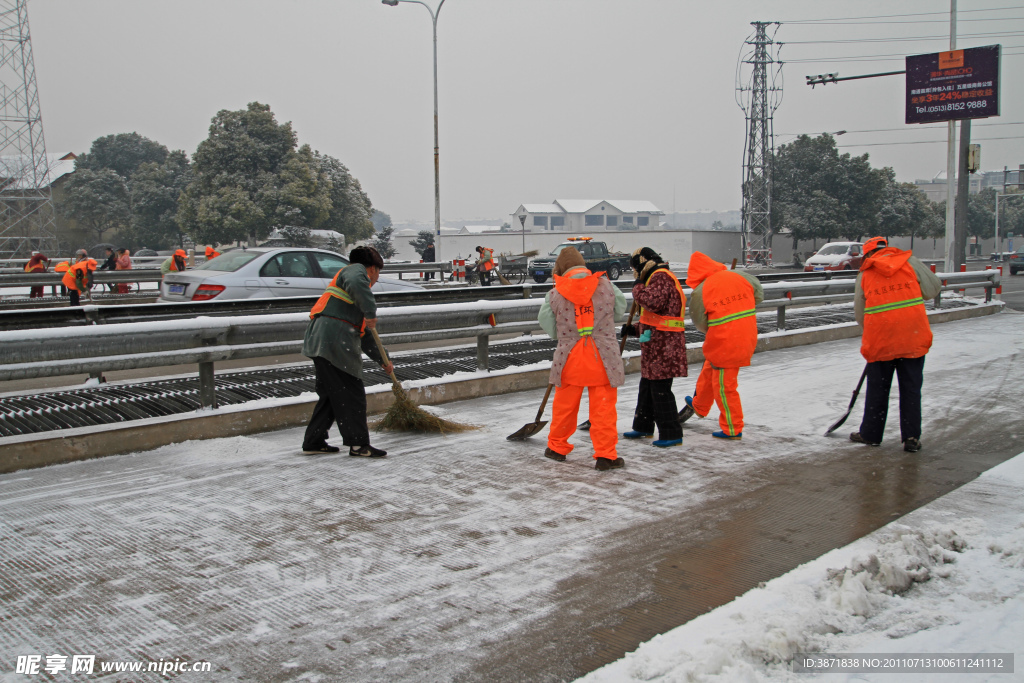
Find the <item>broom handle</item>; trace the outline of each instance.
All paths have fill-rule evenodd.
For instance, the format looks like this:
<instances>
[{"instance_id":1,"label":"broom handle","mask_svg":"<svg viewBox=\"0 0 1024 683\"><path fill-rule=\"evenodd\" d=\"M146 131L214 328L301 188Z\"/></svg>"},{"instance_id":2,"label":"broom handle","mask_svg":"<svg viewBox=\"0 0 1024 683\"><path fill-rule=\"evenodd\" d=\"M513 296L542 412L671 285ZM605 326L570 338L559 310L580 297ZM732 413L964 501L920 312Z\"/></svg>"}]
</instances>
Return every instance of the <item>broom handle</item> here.
<instances>
[{"instance_id":1,"label":"broom handle","mask_svg":"<svg viewBox=\"0 0 1024 683\"><path fill-rule=\"evenodd\" d=\"M631 308L628 318L627 322L627 326L631 325L638 307L637 301L634 301ZM624 351L624 348L626 344L627 338L624 334L620 342L620 357Z\"/></svg>"},{"instance_id":2,"label":"broom handle","mask_svg":"<svg viewBox=\"0 0 1024 683\"><path fill-rule=\"evenodd\" d=\"M386 365L390 363L387 352L375 328L371 328L370 330L373 336L379 351ZM390 376L396 386L399 384L396 377L392 365L392 371L390 372Z\"/></svg>"}]
</instances>

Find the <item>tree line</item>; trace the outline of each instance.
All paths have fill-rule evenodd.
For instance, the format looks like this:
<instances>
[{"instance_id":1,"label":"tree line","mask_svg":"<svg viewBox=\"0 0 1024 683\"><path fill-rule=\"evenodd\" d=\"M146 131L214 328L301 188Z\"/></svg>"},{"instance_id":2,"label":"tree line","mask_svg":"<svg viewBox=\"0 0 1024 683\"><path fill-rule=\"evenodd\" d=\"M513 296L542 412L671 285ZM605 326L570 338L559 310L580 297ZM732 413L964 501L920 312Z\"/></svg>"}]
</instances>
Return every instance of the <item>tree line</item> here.
<instances>
[{"instance_id":1,"label":"tree line","mask_svg":"<svg viewBox=\"0 0 1024 683\"><path fill-rule=\"evenodd\" d=\"M839 153L834 137L824 134L817 137L802 135L792 142L779 147L773 158L772 224L776 230L787 229L795 245L800 241L825 242L838 240L859 241L872 235L938 238L945 236L945 202L933 202L914 184L897 182L892 167L872 168L868 154L853 156ZM994 229L995 189L987 188L968 197L967 230L969 235L984 238L992 238ZM1024 233L1024 201L1011 201L1000 207L1000 232Z\"/></svg>"},{"instance_id":2,"label":"tree line","mask_svg":"<svg viewBox=\"0 0 1024 683\"><path fill-rule=\"evenodd\" d=\"M341 161L299 143L290 122L279 124L269 106L254 101L241 111L222 110L213 117L207 138L200 143L191 158L182 150L174 150L134 132L104 136L94 141L89 152L77 157L75 171L63 186L57 209L64 217L102 243L106 237L126 246L164 249L183 246L186 238L197 244L243 243L254 246L277 228L300 239L312 229L330 230L343 234L349 243L373 236L376 221L387 215L375 212L367 194Z\"/></svg>"}]
</instances>

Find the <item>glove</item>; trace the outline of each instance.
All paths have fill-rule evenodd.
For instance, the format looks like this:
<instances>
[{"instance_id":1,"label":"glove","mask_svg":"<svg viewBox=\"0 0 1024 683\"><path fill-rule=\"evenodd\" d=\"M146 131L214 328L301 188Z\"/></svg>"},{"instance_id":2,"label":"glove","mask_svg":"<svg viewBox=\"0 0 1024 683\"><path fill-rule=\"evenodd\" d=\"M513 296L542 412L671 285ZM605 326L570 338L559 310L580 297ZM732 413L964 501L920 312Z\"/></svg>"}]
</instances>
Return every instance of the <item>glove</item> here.
<instances>
[{"instance_id":1,"label":"glove","mask_svg":"<svg viewBox=\"0 0 1024 683\"><path fill-rule=\"evenodd\" d=\"M632 336L639 336L639 332L635 325L629 324L624 324L621 329L621 336L624 338Z\"/></svg>"},{"instance_id":2,"label":"glove","mask_svg":"<svg viewBox=\"0 0 1024 683\"><path fill-rule=\"evenodd\" d=\"M651 341L652 335L652 330L648 329L647 328L639 338L640 343L643 343Z\"/></svg>"}]
</instances>

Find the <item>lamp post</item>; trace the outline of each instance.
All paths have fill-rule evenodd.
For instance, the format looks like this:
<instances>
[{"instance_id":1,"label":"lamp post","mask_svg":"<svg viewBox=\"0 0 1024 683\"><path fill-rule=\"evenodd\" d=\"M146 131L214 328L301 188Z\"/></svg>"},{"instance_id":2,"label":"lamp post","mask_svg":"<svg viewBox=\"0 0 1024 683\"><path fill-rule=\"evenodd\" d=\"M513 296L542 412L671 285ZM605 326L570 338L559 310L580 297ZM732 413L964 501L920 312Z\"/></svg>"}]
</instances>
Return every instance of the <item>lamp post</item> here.
<instances>
[{"instance_id":1,"label":"lamp post","mask_svg":"<svg viewBox=\"0 0 1024 683\"><path fill-rule=\"evenodd\" d=\"M523 253L526 253L525 246L525 225L526 215L525 214L518 216L521 223L522 233L522 245Z\"/></svg>"},{"instance_id":2,"label":"lamp post","mask_svg":"<svg viewBox=\"0 0 1024 683\"><path fill-rule=\"evenodd\" d=\"M441 235L440 212L439 167L438 120L437 56L437 19L445 0L441 0L435 12L429 5L421 0L382 0L382 4L390 6L397 6L399 2L414 3L424 6L430 14L433 27L433 84L434 106L434 159L435 181L435 238L437 250L436 260L441 261Z\"/></svg>"}]
</instances>

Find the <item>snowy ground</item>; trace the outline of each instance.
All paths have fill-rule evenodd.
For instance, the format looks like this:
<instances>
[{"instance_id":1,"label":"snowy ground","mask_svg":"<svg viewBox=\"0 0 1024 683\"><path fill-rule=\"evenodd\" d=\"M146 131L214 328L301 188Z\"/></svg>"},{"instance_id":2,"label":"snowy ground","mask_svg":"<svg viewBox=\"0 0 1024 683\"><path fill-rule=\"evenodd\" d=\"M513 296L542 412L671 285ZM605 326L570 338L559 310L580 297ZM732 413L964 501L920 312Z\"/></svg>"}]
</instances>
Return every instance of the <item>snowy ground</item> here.
<instances>
[{"instance_id":1,"label":"snowy ground","mask_svg":"<svg viewBox=\"0 0 1024 683\"><path fill-rule=\"evenodd\" d=\"M904 682L942 680L1007 681L1024 679L1024 458L1023 454L982 474L980 478L860 540L822 556L713 611L648 642L626 657L580 679L580 683L622 683L630 681L839 681ZM836 673L816 675L792 672L796 653L882 653L881 661L900 659L894 653L930 653L942 659L970 653L1015 653L1014 673Z\"/></svg>"},{"instance_id":2,"label":"snowy ground","mask_svg":"<svg viewBox=\"0 0 1024 683\"><path fill-rule=\"evenodd\" d=\"M688 422L685 447L663 451L635 442L619 444L626 469L596 473L584 434L566 464L543 459L544 438L513 444L504 437L534 419L543 391L482 398L435 408L446 417L478 424L481 430L451 437L384 433L373 440L390 453L383 461L297 455L302 430L171 445L157 450L0 476L0 576L4 621L0 633L0 681L38 680L12 674L18 654L96 654L100 660L186 659L213 661L215 670L200 680L318 681L425 680L565 680L572 669L567 660L535 658L544 675L497 672L504 650L569 618L585 638L594 601L603 600L604 616L648 593L654 569L632 552L663 521L696 515L754 468L827 466L836 453L870 459L903 458L892 420L883 447L870 449L820 434L844 410L862 367L857 339L759 354L739 378L748 423L742 443L723 443L710 439L718 420ZM1024 315L1006 314L935 326L936 343L925 367L925 452L913 458L927 468L937 452L952 444L973 458L1014 445L1024 371ZM1019 564L1021 538L981 514L979 522L949 524L970 546L952 562L930 568L937 578L910 590L946 590L960 601L985 602L959 587L969 554L990 541L1002 543L1009 555L988 554L990 568ZM700 649L692 656L730 675L783 675L743 659L742 639L723 626L721 656ZM780 652L819 643L812 634L823 610L781 621ZM907 637L967 613L952 598L945 610L920 602L923 618L891 623ZM840 646L878 652L888 629L852 628L866 619L849 614L840 621L856 637ZM831 594L857 598L863 608L894 615L893 598L877 591L855 596L852 577ZM619 430L629 429L637 377L632 375L620 393ZM800 569L803 605L818 584L827 602L828 585L810 569ZM650 671L666 680L684 680L653 662ZM1003 596L1012 584L1001 575L990 595ZM678 397L690 392L691 378L677 385Z\"/></svg>"}]
</instances>

